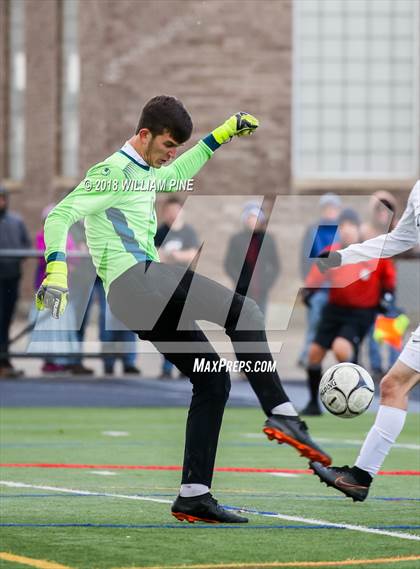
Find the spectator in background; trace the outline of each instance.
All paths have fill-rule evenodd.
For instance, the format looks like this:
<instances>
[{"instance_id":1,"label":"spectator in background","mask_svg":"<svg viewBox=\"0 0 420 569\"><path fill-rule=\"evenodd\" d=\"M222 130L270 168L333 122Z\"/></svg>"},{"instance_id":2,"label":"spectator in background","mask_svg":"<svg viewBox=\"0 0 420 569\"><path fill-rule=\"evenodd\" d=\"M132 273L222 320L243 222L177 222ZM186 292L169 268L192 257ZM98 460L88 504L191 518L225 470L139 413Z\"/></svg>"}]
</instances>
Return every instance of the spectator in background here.
<instances>
[{"instance_id":1,"label":"spectator in background","mask_svg":"<svg viewBox=\"0 0 420 569\"><path fill-rule=\"evenodd\" d=\"M74 307L72 302L70 302L66 314L62 320L52 319L49 313L43 313L37 317L37 312L34 306L30 319L35 322L35 328L31 338L31 342L38 343L42 343L43 346L48 345L48 351L51 351L51 356L45 358L41 371L46 374L53 374L73 372L74 367L78 356L54 356L54 342L56 345L57 351L80 352L81 347L78 341L77 335L74 324ZM46 263L43 254L39 257L36 269L34 283L34 288L36 292L45 276ZM43 228L36 234L35 241L35 247L40 253L45 253L45 247L44 232ZM68 263L69 277L73 283L74 272L77 268L78 260L70 257ZM67 238L66 250L71 253L78 249L70 233ZM43 209L42 214L42 228L50 211L54 208L55 204L50 204Z\"/></svg>"},{"instance_id":2,"label":"spectator in background","mask_svg":"<svg viewBox=\"0 0 420 569\"><path fill-rule=\"evenodd\" d=\"M104 288L102 282L98 276L99 285L97 288L97 292L100 308L99 320L100 339L102 343L113 343L112 351L120 353L122 348L125 350L119 355L107 355L105 351L103 355L104 371L104 375L113 375L115 370L115 364L117 359L121 360L124 374L135 375L140 375L141 371L137 368L136 363L137 355L136 348L137 336L130 330L125 327L112 313L106 300ZM121 344L121 346L116 345Z\"/></svg>"},{"instance_id":3,"label":"spectator in background","mask_svg":"<svg viewBox=\"0 0 420 569\"><path fill-rule=\"evenodd\" d=\"M155 245L158 249L161 262L185 266L189 266L198 252L199 244L197 235L193 227L185 222L182 210L182 203L177 196L171 196L164 202L162 212L162 223L158 228L155 237ZM172 375L173 364L164 357L160 377L160 379L170 379Z\"/></svg>"},{"instance_id":4,"label":"spectator in background","mask_svg":"<svg viewBox=\"0 0 420 569\"><path fill-rule=\"evenodd\" d=\"M393 230L397 222L396 214L397 208L397 202L391 193L384 191L378 191L372 195L369 204L369 220L361 227L362 237L362 241L364 241L389 232ZM401 351L389 345L388 348L388 364L385 370L382 364L381 348L373 336L374 330L374 325L373 325L367 338L370 369L374 379L379 381L388 370L396 361ZM390 298L386 308L383 312L384 316L393 317L397 316L399 312L395 305L394 299ZM392 264L395 262L391 259L389 260Z\"/></svg>"},{"instance_id":5,"label":"spectator in background","mask_svg":"<svg viewBox=\"0 0 420 569\"><path fill-rule=\"evenodd\" d=\"M313 264L315 258L327 247L332 245L338 241L337 223L341 208L341 200L339 196L333 193L326 193L319 199L319 204L321 216L318 222L308 227L305 232L302 243L301 254L301 276L304 282ZM301 367L306 367L308 355L309 347L313 340L320 318L321 313L328 300L328 288L325 287L313 293L307 303L307 326L304 343L298 362Z\"/></svg>"},{"instance_id":6,"label":"spectator in background","mask_svg":"<svg viewBox=\"0 0 420 569\"><path fill-rule=\"evenodd\" d=\"M314 339L309 348L307 373L310 393L310 401L301 413L308 415L321 415L321 410L318 401L318 390L322 374L321 365L328 350L332 350L338 362L355 361L360 344L373 324L378 308L387 293L393 294L395 286L395 268L388 258L378 260L370 260L329 270L325 273L321 273L316 264L313 265L305 281L306 288L303 292L304 301L308 302L312 294L327 281L331 284L328 293L328 301L323 309ZM359 242L361 237L359 216L353 209L344 209L339 218L339 242L321 252L334 251Z\"/></svg>"},{"instance_id":7,"label":"spectator in background","mask_svg":"<svg viewBox=\"0 0 420 569\"><path fill-rule=\"evenodd\" d=\"M19 289L19 284L21 277L21 266L22 258L14 257L16 258L0 256L0 377L18 377L24 374L23 372L14 368L11 363L8 355L10 327L16 306ZM6 249L27 249L31 247L31 241L25 225L21 217L15 213L8 212L8 193L5 188L0 187L0 251Z\"/></svg>"},{"instance_id":8,"label":"spectator in background","mask_svg":"<svg viewBox=\"0 0 420 569\"><path fill-rule=\"evenodd\" d=\"M237 293L251 297L256 301L264 315L266 315L268 295L280 272L280 263L275 243L272 237L265 229L265 216L258 202L249 202L243 207L242 216L243 229L231 237L227 250L224 263L224 268L231 279Z\"/></svg>"}]
</instances>

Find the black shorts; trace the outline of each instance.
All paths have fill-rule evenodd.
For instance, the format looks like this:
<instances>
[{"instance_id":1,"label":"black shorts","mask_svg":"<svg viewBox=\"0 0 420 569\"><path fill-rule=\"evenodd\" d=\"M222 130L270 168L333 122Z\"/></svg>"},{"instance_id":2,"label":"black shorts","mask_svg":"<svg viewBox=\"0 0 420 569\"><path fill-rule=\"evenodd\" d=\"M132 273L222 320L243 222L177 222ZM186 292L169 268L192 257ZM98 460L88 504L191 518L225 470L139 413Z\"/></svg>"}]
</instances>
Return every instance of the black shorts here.
<instances>
[{"instance_id":1,"label":"black shorts","mask_svg":"<svg viewBox=\"0 0 420 569\"><path fill-rule=\"evenodd\" d=\"M354 308L338 306L328 303L324 308L322 312L320 321L315 335L314 342L326 349L330 349L333 342L338 336L346 339L353 344L355 348L359 345L374 322L377 311L372 308Z\"/></svg>"}]
</instances>

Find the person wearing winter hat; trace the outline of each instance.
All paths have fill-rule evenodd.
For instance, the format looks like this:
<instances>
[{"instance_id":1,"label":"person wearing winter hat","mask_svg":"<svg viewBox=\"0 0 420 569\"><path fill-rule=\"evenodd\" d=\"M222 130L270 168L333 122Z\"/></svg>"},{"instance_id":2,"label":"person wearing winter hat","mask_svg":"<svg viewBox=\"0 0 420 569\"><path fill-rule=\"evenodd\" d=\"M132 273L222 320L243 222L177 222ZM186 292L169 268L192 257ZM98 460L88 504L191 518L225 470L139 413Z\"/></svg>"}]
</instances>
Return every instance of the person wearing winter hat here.
<instances>
[{"instance_id":1,"label":"person wearing winter hat","mask_svg":"<svg viewBox=\"0 0 420 569\"><path fill-rule=\"evenodd\" d=\"M236 288L236 292L242 295L251 297L256 301L264 315L266 314L268 295L270 290L280 273L280 263L279 258L274 240L270 234L266 232L265 224L266 220L265 215L258 202L247 202L243 208L241 216L243 229L231 237L227 250L224 262L224 267L226 272L232 280L233 284Z\"/></svg>"}]
</instances>

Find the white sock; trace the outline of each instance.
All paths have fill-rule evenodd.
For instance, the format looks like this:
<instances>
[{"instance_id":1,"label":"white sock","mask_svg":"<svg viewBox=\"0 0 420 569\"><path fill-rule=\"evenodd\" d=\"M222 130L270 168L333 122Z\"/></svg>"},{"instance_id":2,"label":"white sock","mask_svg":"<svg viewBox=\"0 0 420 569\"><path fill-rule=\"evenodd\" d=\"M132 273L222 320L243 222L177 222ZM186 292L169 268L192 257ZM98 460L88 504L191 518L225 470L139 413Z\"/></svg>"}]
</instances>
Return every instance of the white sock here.
<instances>
[{"instance_id":1,"label":"white sock","mask_svg":"<svg viewBox=\"0 0 420 569\"><path fill-rule=\"evenodd\" d=\"M372 476L376 475L383 463L389 451L403 428L407 412L398 408L381 405L379 409L373 426L366 437L355 464L357 467L366 471Z\"/></svg>"},{"instance_id":2,"label":"white sock","mask_svg":"<svg viewBox=\"0 0 420 569\"><path fill-rule=\"evenodd\" d=\"M293 405L291 402L287 402L276 406L271 411L272 414L277 414L291 416L298 416L298 414Z\"/></svg>"},{"instance_id":3,"label":"white sock","mask_svg":"<svg viewBox=\"0 0 420 569\"><path fill-rule=\"evenodd\" d=\"M201 495L205 494L209 492L209 488L205 485L201 484L181 484L180 491L180 496L183 497L192 497Z\"/></svg>"}]
</instances>

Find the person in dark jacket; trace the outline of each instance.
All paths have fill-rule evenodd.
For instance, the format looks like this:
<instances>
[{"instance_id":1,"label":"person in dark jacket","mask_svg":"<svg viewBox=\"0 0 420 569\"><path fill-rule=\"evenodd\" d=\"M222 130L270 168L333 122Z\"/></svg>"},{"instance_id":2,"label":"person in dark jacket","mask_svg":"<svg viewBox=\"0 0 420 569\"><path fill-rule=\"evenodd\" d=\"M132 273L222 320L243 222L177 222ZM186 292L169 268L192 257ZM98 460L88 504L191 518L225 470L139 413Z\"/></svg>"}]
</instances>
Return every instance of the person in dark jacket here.
<instances>
[{"instance_id":1,"label":"person in dark jacket","mask_svg":"<svg viewBox=\"0 0 420 569\"><path fill-rule=\"evenodd\" d=\"M23 372L14 369L11 363L8 355L9 337L9 332L18 297L19 282L21 277L21 266L22 258L0 256L0 377L19 377ZM8 212L8 194L6 190L0 187L0 250L11 249L23 249L30 248L31 242L25 224L20 216L12 212Z\"/></svg>"},{"instance_id":2,"label":"person in dark jacket","mask_svg":"<svg viewBox=\"0 0 420 569\"><path fill-rule=\"evenodd\" d=\"M237 293L248 296L256 301L264 315L266 314L268 295L280 272L280 263L275 243L271 235L265 231L265 216L257 202L248 202L244 207L242 214L243 230L231 237L224 262L226 272L232 280Z\"/></svg>"}]
</instances>

